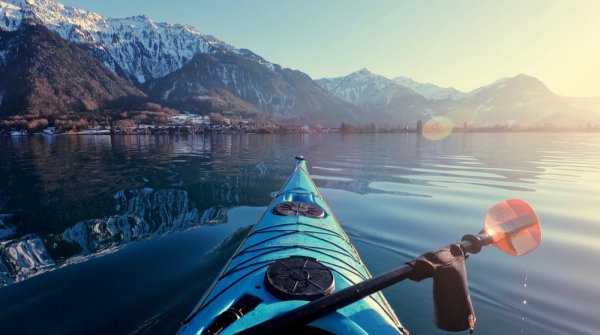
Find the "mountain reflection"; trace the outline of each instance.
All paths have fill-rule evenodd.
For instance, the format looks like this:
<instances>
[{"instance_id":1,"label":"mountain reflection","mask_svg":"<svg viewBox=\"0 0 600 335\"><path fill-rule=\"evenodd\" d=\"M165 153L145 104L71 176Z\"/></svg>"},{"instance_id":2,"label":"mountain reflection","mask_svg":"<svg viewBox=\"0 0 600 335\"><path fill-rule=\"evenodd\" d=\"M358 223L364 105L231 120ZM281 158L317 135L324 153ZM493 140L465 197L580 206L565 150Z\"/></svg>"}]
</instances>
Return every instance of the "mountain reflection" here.
<instances>
[{"instance_id":1,"label":"mountain reflection","mask_svg":"<svg viewBox=\"0 0 600 335\"><path fill-rule=\"evenodd\" d=\"M0 161L0 225L0 285L19 281L61 265L84 260L87 256L102 252L111 252L130 242L155 237L172 231L187 229L195 226L227 223L227 209L239 206L264 206L270 202L270 193L279 188L285 177L285 173L270 173L270 168L260 156L244 154L252 147L269 145L269 137L255 138L251 143L247 137L226 136L198 137L77 136L41 137L0 138L3 155Z\"/></svg>"}]
</instances>

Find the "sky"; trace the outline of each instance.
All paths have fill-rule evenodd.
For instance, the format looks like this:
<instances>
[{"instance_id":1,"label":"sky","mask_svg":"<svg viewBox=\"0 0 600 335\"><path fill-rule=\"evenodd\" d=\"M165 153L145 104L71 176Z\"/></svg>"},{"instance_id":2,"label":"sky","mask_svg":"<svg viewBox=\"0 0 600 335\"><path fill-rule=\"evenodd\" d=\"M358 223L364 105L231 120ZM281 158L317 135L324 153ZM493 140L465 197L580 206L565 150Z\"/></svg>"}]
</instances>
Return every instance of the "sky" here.
<instances>
[{"instance_id":1,"label":"sky","mask_svg":"<svg viewBox=\"0 0 600 335\"><path fill-rule=\"evenodd\" d=\"M567 96L600 96L600 0L522 0L514 1L466 0L462 1L404 0L376 0L370 1L348 0L170 0L62 0L64 4L91 10L110 17L123 17L144 14L154 21L191 24L203 33L212 35L236 47L249 49L272 62L308 73L313 79L342 76L364 68L390 78L405 76L415 80L468 91L493 82L498 79L523 73L539 78L555 93Z\"/></svg>"}]
</instances>

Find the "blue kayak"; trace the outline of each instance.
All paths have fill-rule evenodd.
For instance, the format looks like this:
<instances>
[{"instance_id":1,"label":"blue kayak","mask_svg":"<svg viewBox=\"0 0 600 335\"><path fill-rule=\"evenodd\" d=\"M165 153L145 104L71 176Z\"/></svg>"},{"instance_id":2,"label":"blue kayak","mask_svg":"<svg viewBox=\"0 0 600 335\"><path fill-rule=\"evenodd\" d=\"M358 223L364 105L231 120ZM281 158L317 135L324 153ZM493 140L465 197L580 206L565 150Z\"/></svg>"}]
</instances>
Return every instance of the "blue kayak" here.
<instances>
[{"instance_id":1,"label":"blue kayak","mask_svg":"<svg viewBox=\"0 0 600 335\"><path fill-rule=\"evenodd\" d=\"M183 323L178 334L234 334L314 300L370 278L370 273L362 262L357 252L309 175L304 159L298 156L294 170L278 194L207 291ZM318 319L301 329L297 329L297 334L407 334L383 295L379 292Z\"/></svg>"}]
</instances>

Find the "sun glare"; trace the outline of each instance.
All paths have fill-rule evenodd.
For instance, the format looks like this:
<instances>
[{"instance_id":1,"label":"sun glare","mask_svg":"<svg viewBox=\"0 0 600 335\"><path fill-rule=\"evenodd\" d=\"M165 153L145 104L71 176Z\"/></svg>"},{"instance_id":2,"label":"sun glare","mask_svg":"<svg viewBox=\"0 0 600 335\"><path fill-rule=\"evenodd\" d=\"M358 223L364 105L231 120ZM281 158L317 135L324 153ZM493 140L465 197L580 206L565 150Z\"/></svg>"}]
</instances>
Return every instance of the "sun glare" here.
<instances>
[{"instance_id":1,"label":"sun glare","mask_svg":"<svg viewBox=\"0 0 600 335\"><path fill-rule=\"evenodd\" d=\"M426 138L430 140L435 141L440 140L446 138L450 134L451 134L454 128L454 123L449 119L445 117L434 117L424 123L422 129L422 135Z\"/></svg>"}]
</instances>

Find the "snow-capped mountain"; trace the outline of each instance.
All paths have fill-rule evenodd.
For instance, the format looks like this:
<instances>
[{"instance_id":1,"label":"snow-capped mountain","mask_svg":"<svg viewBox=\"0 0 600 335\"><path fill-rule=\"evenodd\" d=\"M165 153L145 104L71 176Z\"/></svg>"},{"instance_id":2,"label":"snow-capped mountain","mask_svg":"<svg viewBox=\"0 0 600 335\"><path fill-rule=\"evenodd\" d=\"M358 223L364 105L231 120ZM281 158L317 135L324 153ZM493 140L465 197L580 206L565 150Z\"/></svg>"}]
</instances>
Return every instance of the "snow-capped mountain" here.
<instances>
[{"instance_id":1,"label":"snow-capped mountain","mask_svg":"<svg viewBox=\"0 0 600 335\"><path fill-rule=\"evenodd\" d=\"M389 103L397 93L408 95L415 94L405 87L396 84L392 81L380 75L374 74L364 67L360 70L345 76L333 78L325 78L317 80L317 83L327 90L344 100L363 107L371 107L381 104L381 102Z\"/></svg>"},{"instance_id":2,"label":"snow-capped mountain","mask_svg":"<svg viewBox=\"0 0 600 335\"><path fill-rule=\"evenodd\" d=\"M244 55L224 51L210 54L198 54L182 68L166 76L147 83L144 88L149 95L157 99L174 102L190 110L206 97L220 90L225 90L269 113L273 118L283 121L297 121L313 124L339 125L340 120L354 120L359 109L350 103L344 102L322 88L307 75L299 71L284 68L275 64L269 67L259 65L254 59L259 58L255 54L253 60Z\"/></svg>"},{"instance_id":3,"label":"snow-capped mountain","mask_svg":"<svg viewBox=\"0 0 600 335\"><path fill-rule=\"evenodd\" d=\"M446 115L477 124L532 124L537 122L598 123L596 106L593 100L574 100L555 95L540 82L524 75L506 79L467 93L402 77L390 79L372 73L365 69L342 77L318 80L318 85L306 74L274 64L246 49L238 49L189 26L155 22L144 16L120 19L108 18L90 11L65 6L55 0L0 0L0 106L2 114L40 114L46 111L76 111L100 109L106 106L106 102L148 95L169 105L206 114L215 110L228 113L237 112L264 117L263 111L282 121L299 120L304 122L336 125L344 121L408 124L437 115ZM31 26L55 31L56 38ZM132 87L118 76L146 91L142 92ZM83 55L78 50L82 49L101 63ZM11 39L29 47L16 48ZM36 57L27 57L26 50L43 50L29 54Z\"/></svg>"},{"instance_id":4,"label":"snow-capped mountain","mask_svg":"<svg viewBox=\"0 0 600 335\"><path fill-rule=\"evenodd\" d=\"M467 94L451 87L441 87L434 84L428 83L423 83L415 81L411 78L399 76L393 79L396 83L404 86L409 88L427 98L433 100L443 100L447 99L452 100L458 100L463 98L467 96Z\"/></svg>"},{"instance_id":5,"label":"snow-capped mountain","mask_svg":"<svg viewBox=\"0 0 600 335\"><path fill-rule=\"evenodd\" d=\"M42 25L57 33L64 39L73 43L104 63L111 71L138 86L150 90L154 98L161 100L166 104L173 103L177 106L203 113L207 112L202 109L208 98L231 101L239 98L276 118L283 120L301 120L312 123L341 118L354 120L355 105L347 104L321 88L302 72L283 68L266 60L249 50L236 48L208 35L202 34L191 26L155 22L144 16L139 16L122 19L107 18L91 11L65 6L55 0L2 0L0 4L0 31L18 31L24 23ZM243 111L255 114L252 106ZM234 106L243 106L245 102L237 101ZM223 94L223 89L234 95ZM173 79L177 84L176 88L172 83Z\"/></svg>"},{"instance_id":6,"label":"snow-capped mountain","mask_svg":"<svg viewBox=\"0 0 600 335\"><path fill-rule=\"evenodd\" d=\"M431 105L426 98L411 89L385 77L372 73L366 69L362 69L358 71L345 76L334 78L324 78L316 81L319 85L343 100L350 102L360 107L364 110L363 119L372 121L407 122L411 123L416 121L431 113Z\"/></svg>"},{"instance_id":7,"label":"snow-capped mountain","mask_svg":"<svg viewBox=\"0 0 600 335\"><path fill-rule=\"evenodd\" d=\"M473 126L515 125L528 126L553 124L559 126L580 126L588 123L595 124L600 123L598 100L593 98L583 99L566 98L554 94L538 79L522 74L509 78L505 78L467 93L461 92L451 88L443 88L433 84L419 83L404 77L398 77L392 80L363 69L345 76L336 78L327 78L316 80L320 85L340 98L353 103L369 111L388 112L368 115L376 122L398 122L409 123L427 119L433 116L447 116L457 125L467 124Z\"/></svg>"},{"instance_id":8,"label":"snow-capped mountain","mask_svg":"<svg viewBox=\"0 0 600 335\"><path fill-rule=\"evenodd\" d=\"M209 53L217 51L227 51L242 54L243 52L209 35L202 34L193 27L185 25L155 22L144 16L124 18L108 18L90 11L66 6L54 0L0 0L0 13L3 17L0 21L0 30L17 30L22 21L27 19L41 23L51 30L57 32L62 38L75 43L102 61L109 69L136 84L140 84L152 79L164 76L180 68L198 53ZM266 66L271 66L267 61L255 59L259 62L264 62Z\"/></svg>"}]
</instances>

